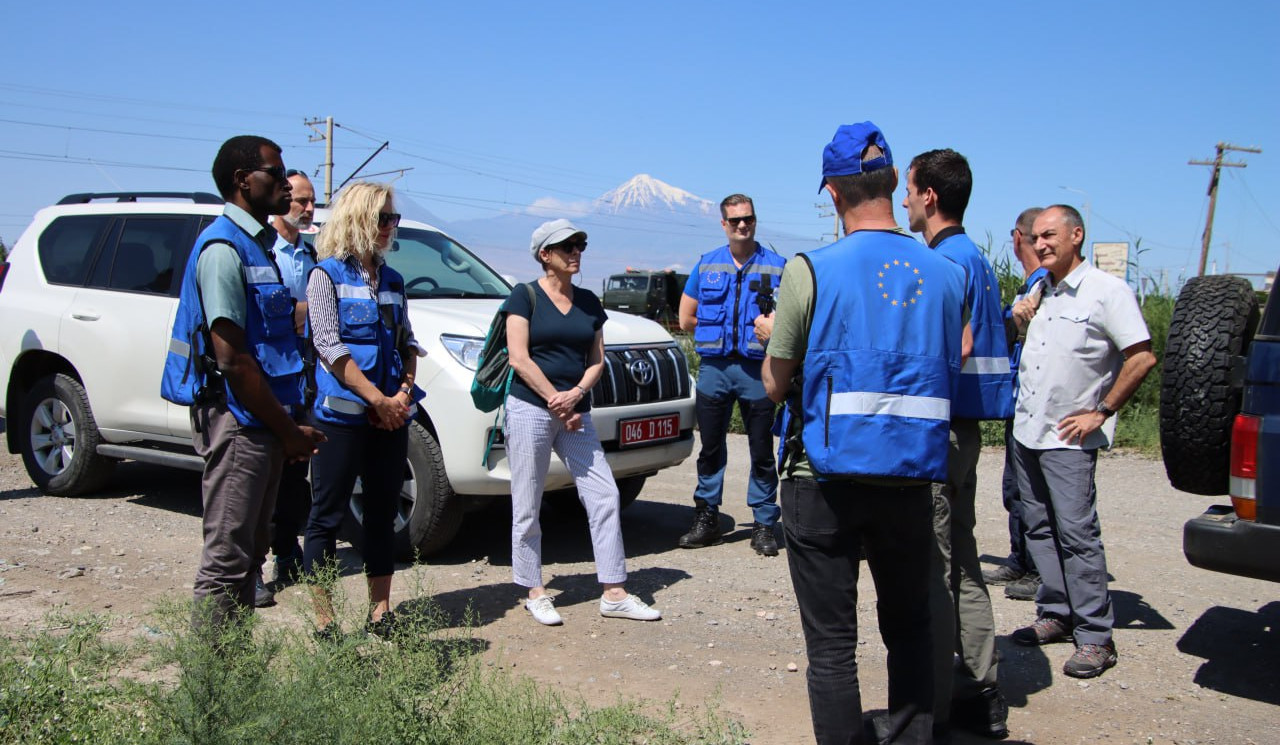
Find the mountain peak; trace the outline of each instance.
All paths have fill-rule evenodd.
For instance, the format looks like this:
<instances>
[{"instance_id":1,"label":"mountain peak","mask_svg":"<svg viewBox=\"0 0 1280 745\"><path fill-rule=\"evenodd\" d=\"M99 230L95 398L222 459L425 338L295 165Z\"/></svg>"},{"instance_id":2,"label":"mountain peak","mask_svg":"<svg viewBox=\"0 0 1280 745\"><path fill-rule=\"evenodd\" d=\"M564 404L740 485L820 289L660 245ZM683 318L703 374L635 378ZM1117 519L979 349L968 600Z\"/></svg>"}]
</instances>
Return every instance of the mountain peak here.
<instances>
[{"instance_id":1,"label":"mountain peak","mask_svg":"<svg viewBox=\"0 0 1280 745\"><path fill-rule=\"evenodd\" d=\"M637 174L622 185L604 194L596 200L596 210L603 212L615 213L624 209L641 209L709 213L714 207L713 203L666 183L647 174Z\"/></svg>"}]
</instances>

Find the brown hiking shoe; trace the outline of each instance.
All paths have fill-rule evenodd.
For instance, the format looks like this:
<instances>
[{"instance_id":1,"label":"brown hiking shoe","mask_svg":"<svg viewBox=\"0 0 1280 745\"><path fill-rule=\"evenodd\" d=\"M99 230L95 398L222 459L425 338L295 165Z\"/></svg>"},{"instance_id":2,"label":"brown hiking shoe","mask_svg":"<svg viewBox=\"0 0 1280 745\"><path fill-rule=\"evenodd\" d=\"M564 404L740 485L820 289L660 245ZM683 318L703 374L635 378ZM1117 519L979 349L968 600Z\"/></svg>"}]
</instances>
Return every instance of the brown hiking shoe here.
<instances>
[{"instance_id":1,"label":"brown hiking shoe","mask_svg":"<svg viewBox=\"0 0 1280 745\"><path fill-rule=\"evenodd\" d=\"M1091 678L1099 676L1106 670L1116 665L1119 659L1113 642L1105 645L1087 644L1080 645L1072 656L1064 665L1063 671L1066 675L1077 678Z\"/></svg>"},{"instance_id":2,"label":"brown hiking shoe","mask_svg":"<svg viewBox=\"0 0 1280 745\"><path fill-rule=\"evenodd\" d=\"M1037 619L1029 626L1018 629L1010 635L1011 640L1021 645L1028 646L1035 646L1061 642L1068 642L1073 641L1071 630L1067 623L1061 619L1053 616L1044 616Z\"/></svg>"}]
</instances>

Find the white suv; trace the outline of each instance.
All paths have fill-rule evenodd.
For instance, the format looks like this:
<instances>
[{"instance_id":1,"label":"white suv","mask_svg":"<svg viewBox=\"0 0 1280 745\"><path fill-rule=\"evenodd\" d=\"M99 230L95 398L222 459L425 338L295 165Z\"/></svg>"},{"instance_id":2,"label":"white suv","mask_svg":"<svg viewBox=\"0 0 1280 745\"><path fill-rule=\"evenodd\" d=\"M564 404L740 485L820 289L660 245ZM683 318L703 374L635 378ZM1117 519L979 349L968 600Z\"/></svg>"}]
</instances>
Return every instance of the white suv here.
<instances>
[{"instance_id":1,"label":"white suv","mask_svg":"<svg viewBox=\"0 0 1280 745\"><path fill-rule=\"evenodd\" d=\"M45 494L87 494L103 488L117 460L132 459L201 471L203 463L193 454L188 410L160 398L160 379L185 261L197 236L222 210L220 197L200 193L74 194L39 212L0 266L0 412L6 418L8 450L21 453L30 477ZM397 526L398 555L427 555L445 547L457 533L464 513L498 495L509 495L509 473L497 418L474 410L468 392L484 332L511 286L481 260L442 232L426 224L404 220L388 260L404 277L415 335L430 353L419 362L418 382L428 394L413 425ZM693 448L693 387L682 350L658 324L633 316L611 312L605 330L607 369L593 394L593 416L625 505L636 499L648 475L686 460ZM571 487L571 477L557 460L546 479L549 491ZM358 520L363 512L358 494L352 499L352 516Z\"/></svg>"}]
</instances>

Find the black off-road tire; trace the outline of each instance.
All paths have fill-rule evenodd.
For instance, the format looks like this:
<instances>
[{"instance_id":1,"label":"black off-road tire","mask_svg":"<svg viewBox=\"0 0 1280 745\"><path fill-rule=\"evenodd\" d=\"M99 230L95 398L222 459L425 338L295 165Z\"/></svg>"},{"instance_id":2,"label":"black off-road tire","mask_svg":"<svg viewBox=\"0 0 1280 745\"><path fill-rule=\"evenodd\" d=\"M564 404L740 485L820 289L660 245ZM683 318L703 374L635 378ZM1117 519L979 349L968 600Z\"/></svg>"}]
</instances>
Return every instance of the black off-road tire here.
<instances>
[{"instance_id":1,"label":"black off-road tire","mask_svg":"<svg viewBox=\"0 0 1280 745\"><path fill-rule=\"evenodd\" d=\"M76 496L91 493L102 488L111 476L116 460L98 454L96 448L102 441L84 388L74 377L60 373L40 379L24 397L21 410L25 425L20 437L23 462L31 479L43 493L56 496Z\"/></svg>"},{"instance_id":2,"label":"black off-road tire","mask_svg":"<svg viewBox=\"0 0 1280 745\"><path fill-rule=\"evenodd\" d=\"M438 553L448 546L456 536L461 526L465 510L448 481L440 448L434 436L416 421L409 425L405 483L399 499L393 550L398 561L411 561ZM353 495L351 507L341 533L359 551L363 551L363 535L359 525L363 514L359 495Z\"/></svg>"},{"instance_id":3,"label":"black off-road tire","mask_svg":"<svg viewBox=\"0 0 1280 745\"><path fill-rule=\"evenodd\" d=\"M1163 364L1160 403L1160 431L1163 460L1172 487L1193 494L1216 495L1227 494L1229 482L1230 439L1233 422L1241 407L1242 388L1231 383L1236 359L1246 352L1259 323L1259 308L1254 290L1246 279L1227 276L1212 276L1189 279L1179 295L1172 314Z\"/></svg>"}]
</instances>

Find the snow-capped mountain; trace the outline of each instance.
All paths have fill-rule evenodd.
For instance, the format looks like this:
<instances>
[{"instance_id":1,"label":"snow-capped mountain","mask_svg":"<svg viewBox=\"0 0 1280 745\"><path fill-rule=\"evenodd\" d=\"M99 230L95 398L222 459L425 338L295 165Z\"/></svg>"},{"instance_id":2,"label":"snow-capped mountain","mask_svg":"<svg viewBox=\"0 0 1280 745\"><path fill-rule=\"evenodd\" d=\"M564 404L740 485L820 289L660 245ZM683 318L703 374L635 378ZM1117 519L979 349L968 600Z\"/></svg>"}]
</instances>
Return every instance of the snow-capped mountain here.
<instances>
[{"instance_id":1,"label":"snow-capped mountain","mask_svg":"<svg viewBox=\"0 0 1280 745\"><path fill-rule=\"evenodd\" d=\"M638 174L620 186L605 193L595 201L593 211L606 214L615 214L621 211L635 209L650 211L661 210L709 214L716 208L714 203L646 174Z\"/></svg>"}]
</instances>

